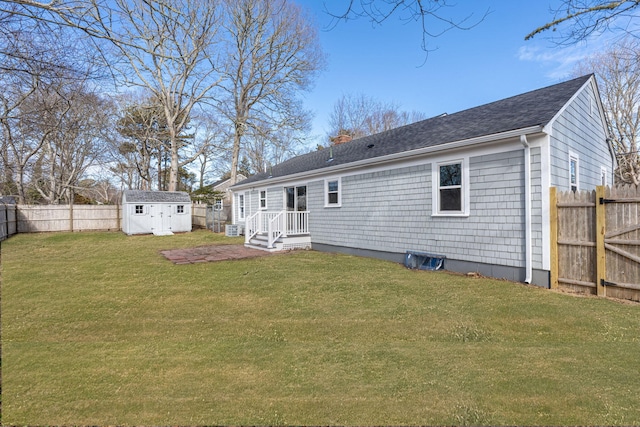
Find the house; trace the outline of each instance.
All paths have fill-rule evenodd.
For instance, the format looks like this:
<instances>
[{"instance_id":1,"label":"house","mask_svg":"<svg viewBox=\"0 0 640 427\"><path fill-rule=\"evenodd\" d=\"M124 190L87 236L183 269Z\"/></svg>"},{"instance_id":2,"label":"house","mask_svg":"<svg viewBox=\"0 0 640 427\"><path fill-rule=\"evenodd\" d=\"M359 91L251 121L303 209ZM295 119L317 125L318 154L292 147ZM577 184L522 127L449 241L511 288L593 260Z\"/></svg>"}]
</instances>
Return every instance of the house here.
<instances>
[{"instance_id":1,"label":"house","mask_svg":"<svg viewBox=\"0 0 640 427\"><path fill-rule=\"evenodd\" d=\"M230 189L231 185L231 178L223 178L209 185L213 191L224 193L224 198L220 200L216 201L215 208L218 212L218 219L222 222L227 222L231 217L232 193ZM236 183L246 179L246 176L242 174L237 174Z\"/></svg>"},{"instance_id":2,"label":"house","mask_svg":"<svg viewBox=\"0 0 640 427\"><path fill-rule=\"evenodd\" d=\"M128 235L137 234L169 235L177 232L187 232L192 230L191 205L191 200L187 192L150 191L140 190L124 190L122 198L122 231Z\"/></svg>"},{"instance_id":3,"label":"house","mask_svg":"<svg viewBox=\"0 0 640 427\"><path fill-rule=\"evenodd\" d=\"M408 250L441 255L446 270L477 273L549 287L550 241L549 188L554 186L561 190L593 189L596 185L612 183L615 158L607 136L605 117L594 75L589 75L452 114L440 116L296 157L273 167L269 172L250 177L232 187L234 195L233 223L245 225L246 245L264 245L272 249L309 246L314 249L375 257L402 262Z\"/></svg>"}]
</instances>

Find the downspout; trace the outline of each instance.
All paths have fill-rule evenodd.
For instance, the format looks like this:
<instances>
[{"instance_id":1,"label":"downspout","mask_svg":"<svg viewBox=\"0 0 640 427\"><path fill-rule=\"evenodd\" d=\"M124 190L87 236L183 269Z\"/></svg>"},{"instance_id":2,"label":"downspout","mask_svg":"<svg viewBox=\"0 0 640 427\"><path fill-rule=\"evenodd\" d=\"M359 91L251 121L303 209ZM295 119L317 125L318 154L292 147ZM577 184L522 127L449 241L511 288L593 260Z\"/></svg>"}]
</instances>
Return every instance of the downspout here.
<instances>
[{"instance_id":1,"label":"downspout","mask_svg":"<svg viewBox=\"0 0 640 427\"><path fill-rule=\"evenodd\" d=\"M530 147L525 134L520 135L520 141L524 147L524 152L525 174L524 178L525 182L525 268L526 270L524 282L530 284L532 280L532 249L531 226L532 220L531 197L531 167L530 162L531 158Z\"/></svg>"}]
</instances>

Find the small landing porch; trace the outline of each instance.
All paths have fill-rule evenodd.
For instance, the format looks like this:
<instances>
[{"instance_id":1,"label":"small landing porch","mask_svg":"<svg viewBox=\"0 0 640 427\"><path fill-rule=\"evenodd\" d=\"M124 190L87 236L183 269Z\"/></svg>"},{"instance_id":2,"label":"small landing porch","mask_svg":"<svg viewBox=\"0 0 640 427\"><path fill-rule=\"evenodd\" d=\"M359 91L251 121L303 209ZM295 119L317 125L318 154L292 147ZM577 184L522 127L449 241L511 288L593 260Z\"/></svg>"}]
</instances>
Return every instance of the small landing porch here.
<instances>
[{"instance_id":1,"label":"small landing porch","mask_svg":"<svg viewBox=\"0 0 640 427\"><path fill-rule=\"evenodd\" d=\"M261 210L250 216L246 219L245 226L245 246L247 247L269 251L277 251L297 249L309 249L311 246L311 240L309 230L309 211L267 211Z\"/></svg>"}]
</instances>

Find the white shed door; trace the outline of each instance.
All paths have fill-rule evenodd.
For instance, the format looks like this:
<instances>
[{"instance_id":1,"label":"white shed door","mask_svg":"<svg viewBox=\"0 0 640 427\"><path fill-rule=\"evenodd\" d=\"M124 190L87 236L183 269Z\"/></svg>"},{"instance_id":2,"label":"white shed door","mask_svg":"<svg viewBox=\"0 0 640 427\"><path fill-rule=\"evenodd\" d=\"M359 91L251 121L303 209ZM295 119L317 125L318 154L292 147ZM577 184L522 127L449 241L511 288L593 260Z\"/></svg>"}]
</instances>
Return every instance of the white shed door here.
<instances>
[{"instance_id":1,"label":"white shed door","mask_svg":"<svg viewBox=\"0 0 640 427\"><path fill-rule=\"evenodd\" d=\"M154 234L160 234L171 233L172 223L171 225L172 213L173 205L167 205L158 204L150 206L151 225L152 225L151 229Z\"/></svg>"}]
</instances>

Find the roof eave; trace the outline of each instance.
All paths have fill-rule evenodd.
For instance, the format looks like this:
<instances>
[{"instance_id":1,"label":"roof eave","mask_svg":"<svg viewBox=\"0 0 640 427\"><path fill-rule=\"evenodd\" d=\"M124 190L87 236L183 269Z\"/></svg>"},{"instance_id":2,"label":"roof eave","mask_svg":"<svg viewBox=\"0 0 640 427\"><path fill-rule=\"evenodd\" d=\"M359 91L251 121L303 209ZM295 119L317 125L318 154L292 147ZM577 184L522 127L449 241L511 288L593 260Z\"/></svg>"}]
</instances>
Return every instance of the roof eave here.
<instances>
[{"instance_id":1,"label":"roof eave","mask_svg":"<svg viewBox=\"0 0 640 427\"><path fill-rule=\"evenodd\" d=\"M324 175L331 174L341 171L360 168L372 165L378 165L423 155L427 155L449 150L457 149L490 142L543 132L543 125L535 125L529 127L488 135L432 146L371 158L329 167L271 178L244 184L240 183L230 187L231 191L240 191L256 187L261 187L299 179L305 177L311 178Z\"/></svg>"}]
</instances>

